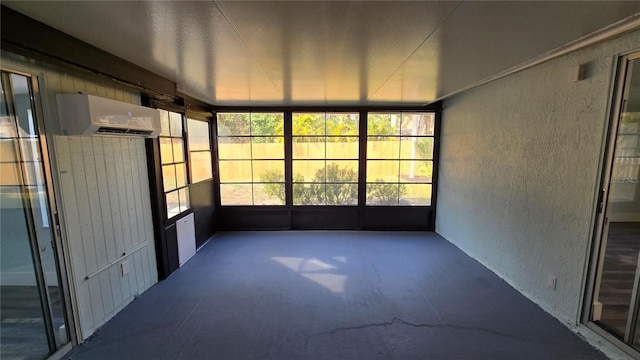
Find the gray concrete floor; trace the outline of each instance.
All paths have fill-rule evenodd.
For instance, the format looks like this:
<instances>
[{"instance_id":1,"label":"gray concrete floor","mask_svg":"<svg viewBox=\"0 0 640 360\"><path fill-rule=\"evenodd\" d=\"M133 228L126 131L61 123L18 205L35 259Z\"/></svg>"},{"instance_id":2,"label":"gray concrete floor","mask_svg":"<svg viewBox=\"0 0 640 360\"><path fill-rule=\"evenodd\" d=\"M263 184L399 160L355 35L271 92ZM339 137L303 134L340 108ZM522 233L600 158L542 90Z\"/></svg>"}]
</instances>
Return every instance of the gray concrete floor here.
<instances>
[{"instance_id":1,"label":"gray concrete floor","mask_svg":"<svg viewBox=\"0 0 640 360\"><path fill-rule=\"evenodd\" d=\"M590 346L491 272L436 234L421 232L360 232L290 231L286 232L245 232L219 233L185 266L140 296L86 342L68 356L73 360L96 359L374 359L607 359L604 355Z\"/></svg>"}]
</instances>

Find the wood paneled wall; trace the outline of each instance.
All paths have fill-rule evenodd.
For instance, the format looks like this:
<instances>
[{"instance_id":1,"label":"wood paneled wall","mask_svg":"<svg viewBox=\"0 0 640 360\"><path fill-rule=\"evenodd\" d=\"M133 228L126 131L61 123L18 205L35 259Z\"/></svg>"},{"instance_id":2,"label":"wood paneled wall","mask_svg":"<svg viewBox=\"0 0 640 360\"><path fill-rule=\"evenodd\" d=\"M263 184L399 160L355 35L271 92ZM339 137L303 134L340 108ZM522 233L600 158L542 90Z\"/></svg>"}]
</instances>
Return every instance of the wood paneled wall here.
<instances>
[{"instance_id":1,"label":"wood paneled wall","mask_svg":"<svg viewBox=\"0 0 640 360\"><path fill-rule=\"evenodd\" d=\"M28 62L3 56L2 63L4 68L37 76L40 89L39 97L42 103L45 132L49 141L49 150L53 178L61 220L65 253L74 300L73 304L81 340L87 338L100 326L106 322L138 295L157 282L157 272L144 139L138 138L83 136L59 136L59 125L55 94L80 92L134 104L140 104L140 96L138 92L89 75L85 76L67 72L56 67ZM121 266L124 261L128 263L129 273L123 276Z\"/></svg>"}]
</instances>

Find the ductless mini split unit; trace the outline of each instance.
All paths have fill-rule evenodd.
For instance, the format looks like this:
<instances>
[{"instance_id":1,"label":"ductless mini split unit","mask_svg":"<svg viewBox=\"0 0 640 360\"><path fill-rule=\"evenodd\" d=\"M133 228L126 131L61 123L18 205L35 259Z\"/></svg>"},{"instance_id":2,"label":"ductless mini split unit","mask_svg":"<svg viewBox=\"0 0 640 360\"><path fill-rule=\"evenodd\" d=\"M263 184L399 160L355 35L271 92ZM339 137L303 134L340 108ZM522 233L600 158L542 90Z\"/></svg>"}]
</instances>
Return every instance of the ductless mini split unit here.
<instances>
[{"instance_id":1,"label":"ductless mini split unit","mask_svg":"<svg viewBox=\"0 0 640 360\"><path fill-rule=\"evenodd\" d=\"M105 135L134 136L150 138L154 138L158 136L161 130L160 121L160 114L158 110L141 106L108 99L85 94L58 94L57 99L59 119L62 135Z\"/></svg>"}]
</instances>

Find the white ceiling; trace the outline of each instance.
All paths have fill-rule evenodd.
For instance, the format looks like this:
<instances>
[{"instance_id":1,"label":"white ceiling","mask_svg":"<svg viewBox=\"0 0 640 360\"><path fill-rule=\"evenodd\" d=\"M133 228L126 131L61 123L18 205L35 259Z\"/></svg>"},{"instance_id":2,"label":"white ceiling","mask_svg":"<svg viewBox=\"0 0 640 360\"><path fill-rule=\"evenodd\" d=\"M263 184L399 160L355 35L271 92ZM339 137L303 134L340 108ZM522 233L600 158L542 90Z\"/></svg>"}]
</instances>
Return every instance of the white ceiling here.
<instances>
[{"instance_id":1,"label":"white ceiling","mask_svg":"<svg viewBox=\"0 0 640 360\"><path fill-rule=\"evenodd\" d=\"M4 5L176 82L179 91L215 105L408 105L429 103L640 12L640 2L614 1L592 2L575 2L391 1L360 2L274 1L245 2L241 1L83 1L79 2L39 1L2 1Z\"/></svg>"}]
</instances>

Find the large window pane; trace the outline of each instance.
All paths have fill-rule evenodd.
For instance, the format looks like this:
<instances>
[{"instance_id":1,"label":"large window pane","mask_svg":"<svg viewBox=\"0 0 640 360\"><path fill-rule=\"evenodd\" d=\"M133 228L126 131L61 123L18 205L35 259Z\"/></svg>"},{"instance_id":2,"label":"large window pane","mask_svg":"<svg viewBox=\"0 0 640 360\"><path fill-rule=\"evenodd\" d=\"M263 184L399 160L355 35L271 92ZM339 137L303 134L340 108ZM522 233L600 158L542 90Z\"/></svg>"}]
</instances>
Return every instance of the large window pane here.
<instances>
[{"instance_id":1,"label":"large window pane","mask_svg":"<svg viewBox=\"0 0 640 360\"><path fill-rule=\"evenodd\" d=\"M275 135L284 136L284 117L282 113L251 113L250 120L251 118L251 135L258 136L264 136Z\"/></svg>"},{"instance_id":2,"label":"large window pane","mask_svg":"<svg viewBox=\"0 0 640 360\"><path fill-rule=\"evenodd\" d=\"M398 160L367 160L367 167L366 182L399 182L399 169L400 165Z\"/></svg>"},{"instance_id":3,"label":"large window pane","mask_svg":"<svg viewBox=\"0 0 640 360\"><path fill-rule=\"evenodd\" d=\"M180 201L180 212L183 212L189 209L190 207L189 193L189 189L187 188L183 188L179 190L178 189Z\"/></svg>"},{"instance_id":4,"label":"large window pane","mask_svg":"<svg viewBox=\"0 0 640 360\"><path fill-rule=\"evenodd\" d=\"M223 182L252 182L252 175L251 160L243 160L241 161L219 161L220 181Z\"/></svg>"},{"instance_id":5,"label":"large window pane","mask_svg":"<svg viewBox=\"0 0 640 360\"><path fill-rule=\"evenodd\" d=\"M253 182L284 182L284 161L280 160L252 160L253 172Z\"/></svg>"},{"instance_id":6,"label":"large window pane","mask_svg":"<svg viewBox=\"0 0 640 360\"><path fill-rule=\"evenodd\" d=\"M298 135L303 136L310 136L325 135L325 113L293 113L293 135L296 136Z\"/></svg>"},{"instance_id":7,"label":"large window pane","mask_svg":"<svg viewBox=\"0 0 640 360\"><path fill-rule=\"evenodd\" d=\"M325 147L326 149L325 137L293 137L293 153L292 155L293 159L325 159Z\"/></svg>"},{"instance_id":8,"label":"large window pane","mask_svg":"<svg viewBox=\"0 0 640 360\"><path fill-rule=\"evenodd\" d=\"M293 160L293 182L310 182L321 183L325 182L325 160L313 160L309 161L305 160Z\"/></svg>"},{"instance_id":9,"label":"large window pane","mask_svg":"<svg viewBox=\"0 0 640 360\"><path fill-rule=\"evenodd\" d=\"M251 145L252 149L253 159L284 159L284 138L280 137L251 137Z\"/></svg>"},{"instance_id":10,"label":"large window pane","mask_svg":"<svg viewBox=\"0 0 640 360\"><path fill-rule=\"evenodd\" d=\"M172 138L173 156L174 162L183 162L184 160L184 143L182 138Z\"/></svg>"},{"instance_id":11,"label":"large window pane","mask_svg":"<svg viewBox=\"0 0 640 360\"><path fill-rule=\"evenodd\" d=\"M169 113L170 125L170 135L173 137L181 137L183 136L182 125L182 115L179 113L171 112Z\"/></svg>"},{"instance_id":12,"label":"large window pane","mask_svg":"<svg viewBox=\"0 0 640 360\"><path fill-rule=\"evenodd\" d=\"M166 193L167 216L167 218L170 218L177 215L181 212L180 209L180 203L179 192L178 190Z\"/></svg>"},{"instance_id":13,"label":"large window pane","mask_svg":"<svg viewBox=\"0 0 640 360\"><path fill-rule=\"evenodd\" d=\"M251 159L251 147L250 138L246 137L219 137L218 140L218 155L220 159Z\"/></svg>"},{"instance_id":14,"label":"large window pane","mask_svg":"<svg viewBox=\"0 0 640 360\"><path fill-rule=\"evenodd\" d=\"M162 164L169 164L174 162L173 157L173 148L171 138L167 138L161 137L159 139L161 160Z\"/></svg>"},{"instance_id":15,"label":"large window pane","mask_svg":"<svg viewBox=\"0 0 640 360\"><path fill-rule=\"evenodd\" d=\"M161 109L160 113L160 117L161 129L160 136L170 136L169 121L169 112Z\"/></svg>"},{"instance_id":16,"label":"large window pane","mask_svg":"<svg viewBox=\"0 0 640 360\"><path fill-rule=\"evenodd\" d=\"M358 184L326 184L326 193L325 197L327 205L357 205L358 199Z\"/></svg>"},{"instance_id":17,"label":"large window pane","mask_svg":"<svg viewBox=\"0 0 640 360\"><path fill-rule=\"evenodd\" d=\"M326 182L331 183L348 182L357 183L358 179L358 163L357 159L352 161L327 161L326 170Z\"/></svg>"},{"instance_id":18,"label":"large window pane","mask_svg":"<svg viewBox=\"0 0 640 360\"><path fill-rule=\"evenodd\" d=\"M404 112L406 113L402 113L402 128L406 131L407 135L423 135L434 136L434 129L435 119L433 113L408 113ZM403 134L406 132L403 130Z\"/></svg>"},{"instance_id":19,"label":"large window pane","mask_svg":"<svg viewBox=\"0 0 640 360\"><path fill-rule=\"evenodd\" d=\"M381 136L379 137L368 137L367 146L367 158L372 159L400 159L400 137L393 137Z\"/></svg>"},{"instance_id":20,"label":"large window pane","mask_svg":"<svg viewBox=\"0 0 640 360\"><path fill-rule=\"evenodd\" d=\"M252 184L220 184L221 205L253 205L252 196Z\"/></svg>"},{"instance_id":21,"label":"large window pane","mask_svg":"<svg viewBox=\"0 0 640 360\"><path fill-rule=\"evenodd\" d=\"M399 204L399 200L401 188L400 184L396 183L379 182L375 183L366 183L366 205L392 206L396 206ZM401 189L406 192L406 186Z\"/></svg>"},{"instance_id":22,"label":"large window pane","mask_svg":"<svg viewBox=\"0 0 640 360\"><path fill-rule=\"evenodd\" d=\"M192 119L188 119L188 133L189 149L190 151L207 150L211 149L210 142L209 133L210 135L209 127L209 123L205 121L196 120Z\"/></svg>"},{"instance_id":23,"label":"large window pane","mask_svg":"<svg viewBox=\"0 0 640 360\"><path fill-rule=\"evenodd\" d=\"M325 184L293 184L293 205L325 205Z\"/></svg>"},{"instance_id":24,"label":"large window pane","mask_svg":"<svg viewBox=\"0 0 640 360\"><path fill-rule=\"evenodd\" d=\"M218 136L246 135L250 135L250 113L217 113L217 130Z\"/></svg>"},{"instance_id":25,"label":"large window pane","mask_svg":"<svg viewBox=\"0 0 640 360\"><path fill-rule=\"evenodd\" d=\"M417 160L413 161L409 160L404 160L400 162L400 181L405 182L415 182L430 183L432 179L432 161L423 161Z\"/></svg>"},{"instance_id":26,"label":"large window pane","mask_svg":"<svg viewBox=\"0 0 640 360\"><path fill-rule=\"evenodd\" d=\"M400 142L401 153L400 157L403 159L433 159L433 138L429 137L404 137Z\"/></svg>"},{"instance_id":27,"label":"large window pane","mask_svg":"<svg viewBox=\"0 0 640 360\"><path fill-rule=\"evenodd\" d=\"M326 116L326 135L329 136L356 135L358 135L359 131L359 113L328 113Z\"/></svg>"},{"instance_id":28,"label":"large window pane","mask_svg":"<svg viewBox=\"0 0 640 360\"><path fill-rule=\"evenodd\" d=\"M402 121L400 113L369 113L367 121L367 135L374 135L378 136L389 135L400 135L400 126Z\"/></svg>"},{"instance_id":29,"label":"large window pane","mask_svg":"<svg viewBox=\"0 0 640 360\"><path fill-rule=\"evenodd\" d=\"M163 165L162 167L162 171L164 191L166 192L175 189L177 184L175 168L175 165Z\"/></svg>"},{"instance_id":30,"label":"large window pane","mask_svg":"<svg viewBox=\"0 0 640 360\"><path fill-rule=\"evenodd\" d=\"M176 177L176 187L182 187L187 185L187 177L186 164L182 163L183 164L177 164L175 165Z\"/></svg>"},{"instance_id":31,"label":"large window pane","mask_svg":"<svg viewBox=\"0 0 640 360\"><path fill-rule=\"evenodd\" d=\"M431 205L431 200L432 184L400 184L401 190L404 186L404 191L401 191L400 198L400 205L423 206L427 206Z\"/></svg>"},{"instance_id":32,"label":"large window pane","mask_svg":"<svg viewBox=\"0 0 640 360\"><path fill-rule=\"evenodd\" d=\"M254 205L285 205L285 187L284 183L269 183L267 184L254 184L253 187L254 201Z\"/></svg>"},{"instance_id":33,"label":"large window pane","mask_svg":"<svg viewBox=\"0 0 640 360\"><path fill-rule=\"evenodd\" d=\"M326 145L326 158L331 159L358 159L359 153L359 145L357 137L328 137Z\"/></svg>"},{"instance_id":34,"label":"large window pane","mask_svg":"<svg viewBox=\"0 0 640 360\"><path fill-rule=\"evenodd\" d=\"M212 174L211 153L207 151L208 152L191 152L191 171L192 183L201 182L199 181L207 180L212 178Z\"/></svg>"}]
</instances>

